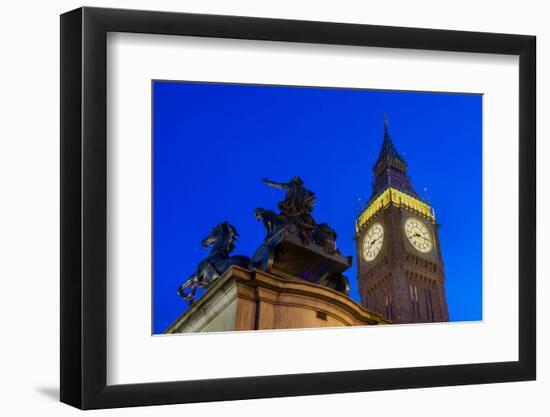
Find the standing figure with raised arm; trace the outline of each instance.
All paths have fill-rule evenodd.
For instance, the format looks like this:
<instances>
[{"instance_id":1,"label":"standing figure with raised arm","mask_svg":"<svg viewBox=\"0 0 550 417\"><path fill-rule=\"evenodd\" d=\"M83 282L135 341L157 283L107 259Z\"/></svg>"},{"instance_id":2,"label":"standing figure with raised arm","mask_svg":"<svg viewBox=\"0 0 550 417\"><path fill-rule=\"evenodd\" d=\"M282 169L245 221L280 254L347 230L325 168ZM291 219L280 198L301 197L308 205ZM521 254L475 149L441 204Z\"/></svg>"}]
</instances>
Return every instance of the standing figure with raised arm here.
<instances>
[{"instance_id":1,"label":"standing figure with raised arm","mask_svg":"<svg viewBox=\"0 0 550 417\"><path fill-rule=\"evenodd\" d=\"M281 212L281 216L283 216L293 225L297 228L299 235L305 243L311 243L313 239L312 233L316 226L316 222L310 214L312 212L316 197L314 193L303 186L304 182L300 177L296 176L286 183L280 183L264 178L263 182L272 187L284 190L286 194L284 199L277 204Z\"/></svg>"}]
</instances>

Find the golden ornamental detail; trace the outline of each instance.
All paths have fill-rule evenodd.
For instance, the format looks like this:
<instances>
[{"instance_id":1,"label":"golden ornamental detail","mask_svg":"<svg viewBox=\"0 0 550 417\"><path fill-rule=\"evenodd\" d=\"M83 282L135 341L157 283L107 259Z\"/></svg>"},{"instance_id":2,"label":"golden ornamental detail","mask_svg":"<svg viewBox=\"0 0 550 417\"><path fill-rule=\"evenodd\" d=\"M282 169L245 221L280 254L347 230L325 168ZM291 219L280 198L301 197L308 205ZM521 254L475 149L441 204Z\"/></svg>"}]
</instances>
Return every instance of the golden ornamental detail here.
<instances>
[{"instance_id":1,"label":"golden ornamental detail","mask_svg":"<svg viewBox=\"0 0 550 417\"><path fill-rule=\"evenodd\" d=\"M418 199L413 197L394 188L388 188L363 210L358 219L356 226L356 233L360 230L362 226L368 222L378 211L387 206L390 202L399 207L404 207L428 218L435 222L435 215L431 207L427 204Z\"/></svg>"}]
</instances>

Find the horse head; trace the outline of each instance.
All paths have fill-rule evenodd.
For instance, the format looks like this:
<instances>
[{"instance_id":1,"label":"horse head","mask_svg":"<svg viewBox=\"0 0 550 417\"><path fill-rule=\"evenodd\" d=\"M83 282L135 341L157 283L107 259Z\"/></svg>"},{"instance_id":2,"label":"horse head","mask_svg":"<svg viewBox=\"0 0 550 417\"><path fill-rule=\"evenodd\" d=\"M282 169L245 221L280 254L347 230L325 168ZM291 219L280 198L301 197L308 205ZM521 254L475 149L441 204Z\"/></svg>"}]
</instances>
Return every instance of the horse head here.
<instances>
[{"instance_id":1,"label":"horse head","mask_svg":"<svg viewBox=\"0 0 550 417\"><path fill-rule=\"evenodd\" d=\"M219 224L212 229L208 235L208 236L201 240L201 244L204 248L214 245L214 248L223 249L229 253L235 249L235 243L237 239L238 234L234 226L230 225L227 221Z\"/></svg>"},{"instance_id":2,"label":"horse head","mask_svg":"<svg viewBox=\"0 0 550 417\"><path fill-rule=\"evenodd\" d=\"M274 235L283 225L284 221L281 216L279 216L272 210L268 210L261 208L256 208L254 211L254 215L258 221L261 221L266 231L266 239L267 239Z\"/></svg>"},{"instance_id":3,"label":"horse head","mask_svg":"<svg viewBox=\"0 0 550 417\"><path fill-rule=\"evenodd\" d=\"M254 214L257 220L262 221L269 221L273 220L276 216L276 213L272 210L267 210L260 207L254 210Z\"/></svg>"}]
</instances>

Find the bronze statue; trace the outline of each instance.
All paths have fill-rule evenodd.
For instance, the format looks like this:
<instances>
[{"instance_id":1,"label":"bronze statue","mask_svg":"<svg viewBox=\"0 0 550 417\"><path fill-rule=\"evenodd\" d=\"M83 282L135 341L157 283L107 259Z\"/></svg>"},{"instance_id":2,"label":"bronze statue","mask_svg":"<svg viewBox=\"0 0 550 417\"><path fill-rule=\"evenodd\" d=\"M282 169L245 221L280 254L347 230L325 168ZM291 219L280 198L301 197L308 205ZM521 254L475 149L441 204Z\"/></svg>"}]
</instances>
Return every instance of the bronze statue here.
<instances>
[{"instance_id":1,"label":"bronze statue","mask_svg":"<svg viewBox=\"0 0 550 417\"><path fill-rule=\"evenodd\" d=\"M326 253L331 254L341 254L336 245L337 233L326 223L322 223L317 225L313 232L313 237L315 244L322 247Z\"/></svg>"},{"instance_id":2,"label":"bronze statue","mask_svg":"<svg viewBox=\"0 0 550 417\"><path fill-rule=\"evenodd\" d=\"M266 242L271 240L282 235L285 229L290 226L288 222L285 217L277 214L272 210L268 210L261 208L255 208L254 214L257 220L261 221L266 231L266 235L264 241Z\"/></svg>"},{"instance_id":3,"label":"bronze statue","mask_svg":"<svg viewBox=\"0 0 550 417\"><path fill-rule=\"evenodd\" d=\"M274 211L261 208L257 208L254 213L257 219L263 222L266 232L265 242L270 241L275 235L279 241L284 233L299 236L304 244L309 244L314 243L324 249L326 253L333 254L339 253L335 243L337 237L336 233L327 223L317 224L311 214L316 200L315 194L311 191L305 188L303 180L300 177L294 176L289 183L280 183L268 180L267 178L263 179L264 183L275 188L281 189L286 191L285 199L277 204L281 214L276 214Z\"/></svg>"},{"instance_id":4,"label":"bronze statue","mask_svg":"<svg viewBox=\"0 0 550 417\"><path fill-rule=\"evenodd\" d=\"M303 186L304 182L299 176L294 176L289 183L280 183L271 181L266 178L262 179L264 183L272 187L284 190L286 193L284 200L278 203L278 207L280 210L280 216L284 218L288 224L293 225L303 242L307 244L312 243L313 239L312 233L316 226L316 222L311 215L316 199L315 194Z\"/></svg>"},{"instance_id":5,"label":"bronze statue","mask_svg":"<svg viewBox=\"0 0 550 417\"><path fill-rule=\"evenodd\" d=\"M286 191L286 195L284 200L278 203L278 207L281 211L281 215L290 216L303 213L308 213L312 211L316 198L315 194L312 191L305 189L303 180L298 176L294 176L289 183L280 183L264 178L263 182L272 187Z\"/></svg>"},{"instance_id":6,"label":"bronze statue","mask_svg":"<svg viewBox=\"0 0 550 417\"><path fill-rule=\"evenodd\" d=\"M315 193L305 188L303 180L295 175L287 184L263 179L264 183L272 187L284 190L286 194L284 199L278 203L279 213L261 208L257 208L254 212L256 219L262 222L266 232L263 244L257 248L250 261L249 268L262 270L287 277L297 277L318 284L326 286L345 294L349 293L348 279L341 273L351 266L351 257L342 257L336 245L337 233L326 223L317 224L311 214L313 210L316 199Z\"/></svg>"},{"instance_id":7,"label":"bronze statue","mask_svg":"<svg viewBox=\"0 0 550 417\"><path fill-rule=\"evenodd\" d=\"M235 248L235 244L238 234L235 228L227 222L223 222L212 229L208 236L201 241L203 247L213 246L208 256L200 262L195 273L184 282L178 289L178 294L185 300L189 301L191 306L194 300L197 288L207 288L228 269L234 265L247 268L250 260L248 257L239 255L233 256L228 256Z\"/></svg>"},{"instance_id":8,"label":"bronze statue","mask_svg":"<svg viewBox=\"0 0 550 417\"><path fill-rule=\"evenodd\" d=\"M279 213L258 207L254 212L256 219L262 222L266 232L263 244L257 249L251 259L245 256L229 256L235 247L238 234L235 228L226 221L213 228L208 236L201 242L203 247L213 246L208 256L199 263L195 273L178 288L178 294L192 305L198 288L207 288L228 269L234 265L246 268L263 270L287 277L296 277L328 287L348 295L349 287L347 279L342 273L351 266L351 257L342 257L336 246L336 232L326 223L317 224L311 214L316 200L315 193L305 188L301 177L294 176L288 183L280 183L264 179L264 183L275 188L281 189L286 192L285 198L278 203Z\"/></svg>"}]
</instances>

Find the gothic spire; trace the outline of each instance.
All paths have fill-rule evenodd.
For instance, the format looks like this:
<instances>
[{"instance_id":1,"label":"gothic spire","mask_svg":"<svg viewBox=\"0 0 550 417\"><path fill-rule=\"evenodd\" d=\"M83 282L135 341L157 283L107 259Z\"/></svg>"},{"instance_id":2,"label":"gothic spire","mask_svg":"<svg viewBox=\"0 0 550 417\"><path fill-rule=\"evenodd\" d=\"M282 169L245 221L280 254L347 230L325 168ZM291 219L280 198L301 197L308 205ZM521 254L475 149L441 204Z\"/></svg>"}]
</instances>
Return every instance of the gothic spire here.
<instances>
[{"instance_id":1,"label":"gothic spire","mask_svg":"<svg viewBox=\"0 0 550 417\"><path fill-rule=\"evenodd\" d=\"M387 160L388 162L393 161L398 161L402 164L406 166L406 162L400 155L392 141L388 126L389 125L388 118L386 114L384 114L384 138L381 150L378 158L375 165L377 165L382 161Z\"/></svg>"},{"instance_id":2,"label":"gothic spire","mask_svg":"<svg viewBox=\"0 0 550 417\"><path fill-rule=\"evenodd\" d=\"M386 189L391 187L402 191L412 196L417 197L417 193L415 192L407 173L407 163L397 150L393 142L388 127L389 123L386 113L384 116L384 136L382 146L377 160L373 168L374 174L373 191L372 198L378 195Z\"/></svg>"}]
</instances>

